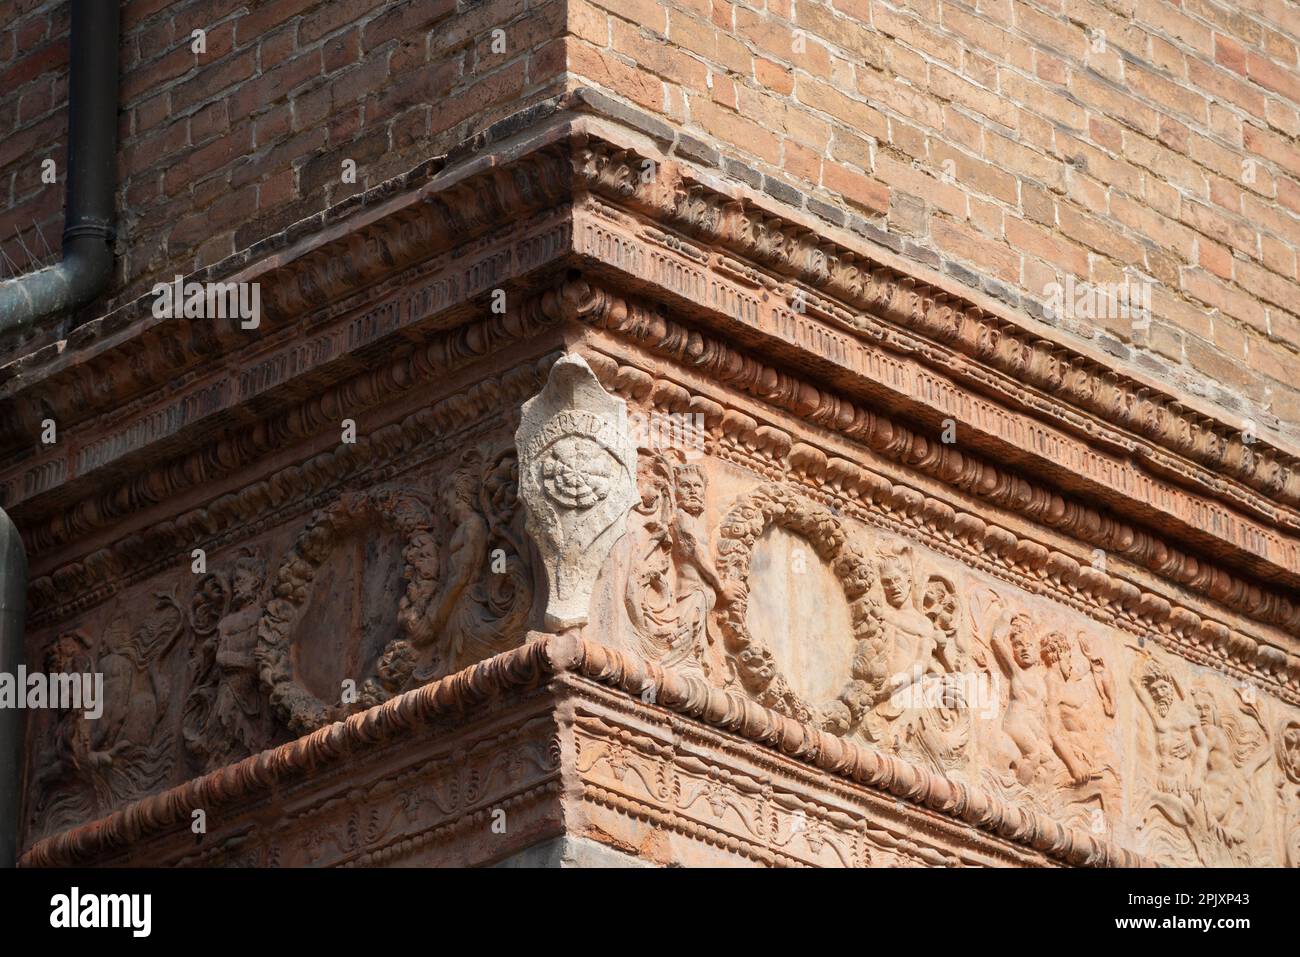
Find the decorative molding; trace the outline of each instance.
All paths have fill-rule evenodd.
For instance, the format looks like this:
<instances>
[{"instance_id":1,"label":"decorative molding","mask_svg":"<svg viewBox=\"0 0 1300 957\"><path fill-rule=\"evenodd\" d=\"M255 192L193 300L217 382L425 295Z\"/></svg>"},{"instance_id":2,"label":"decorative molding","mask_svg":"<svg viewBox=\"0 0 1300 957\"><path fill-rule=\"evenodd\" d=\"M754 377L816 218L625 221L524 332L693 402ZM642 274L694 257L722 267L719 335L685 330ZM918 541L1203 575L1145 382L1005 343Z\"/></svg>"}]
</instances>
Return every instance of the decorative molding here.
<instances>
[{"instance_id":1,"label":"decorative molding","mask_svg":"<svg viewBox=\"0 0 1300 957\"><path fill-rule=\"evenodd\" d=\"M755 359L739 349L670 320L654 308L577 279L548 294L543 307L564 318L607 329L658 355L856 441L895 461L939 479L956 488L1094 546L1101 547L1244 614L1300 635L1300 604L1180 550L1149 533L990 464L969 453L932 440L878 414ZM953 508L838 457L833 469L840 485L860 487L865 495L880 502L900 498L918 511L934 508L942 515ZM1150 616L1156 625L1173 615L1168 601L1124 583L1113 586L1123 608ZM1053 561L1077 567L1068 582L1093 595L1111 597L1111 577L1060 553ZM748 429L782 462L792 447L789 435L749 420ZM674 386L661 392L674 408L689 408L694 400L689 393ZM1025 559L1050 559L1042 545L1019 545ZM609 368L609 363L593 363L593 368L615 385L623 371ZM825 453L810 447L803 460L815 471ZM967 529L986 528L986 520L966 514L960 523ZM748 417L734 412L721 415L724 431L729 418L738 430ZM994 535L1016 536L992 525Z\"/></svg>"},{"instance_id":2,"label":"decorative molding","mask_svg":"<svg viewBox=\"0 0 1300 957\"><path fill-rule=\"evenodd\" d=\"M748 197L737 198L692 177L678 162L661 161L657 177L648 182L638 174L647 160L661 159L593 136L575 138L575 169L586 187L656 221L678 229L710 245L721 246L808 285L833 298L959 351L965 357L1042 391L1045 396L1062 396L1073 405L1170 451L1244 483L1277 502L1300 508L1300 460L1263 442L1242 442L1241 430L1197 414L1170 396L961 298L915 278L766 209Z\"/></svg>"},{"instance_id":3,"label":"decorative molding","mask_svg":"<svg viewBox=\"0 0 1300 957\"><path fill-rule=\"evenodd\" d=\"M487 377L467 389L368 434L359 434L355 444L342 444L167 520L137 531L82 558L33 579L28 590L29 622L39 625L103 600L117 589L111 584L122 579L136 580L157 568L161 556L172 562L226 530L276 512L347 477L371 474L377 468L409 456L488 414L499 414L537 389L556 357L555 353L497 376ZM482 328L466 327L450 332L424 350L402 355L387 368L361 374L357 379L319 395L269 422L221 437L211 445L171 463L164 472L137 477L24 534L33 553L79 537L140 506L249 467L270 450L304 440L341 420L341 402L354 414L481 358L487 342L514 342L551 324L539 309L529 307L529 319L497 317ZM510 330L509 335L494 335L494 326Z\"/></svg>"},{"instance_id":4,"label":"decorative molding","mask_svg":"<svg viewBox=\"0 0 1300 957\"><path fill-rule=\"evenodd\" d=\"M381 192L372 209L347 207L358 223L324 214L321 243L300 255L278 254L237 274L266 284L270 311L267 336L311 312L321 312L438 253L448 242L481 236L492 227L564 206L575 190L588 189L698 239L731 250L814 290L810 304L864 335L881 336L873 316L891 328L922 336L910 346L916 360L936 366L979 389L993 384L982 368L1022 387L1013 398L1030 417L1051 416L1092 443L1112 440L1088 421L1109 423L1125 433L1110 433L1124 453L1139 456L1202 494L1270 518L1282 527L1300 528L1300 461L1265 442L1244 442L1236 429L1187 409L1170 396L938 289L765 209L746 195L736 198L695 180L676 162L663 161L655 181L644 184L636 173L646 156L586 133L586 117L558 127L534 149L495 165L476 157L463 168L441 167L431 181L400 197ZM61 360L44 377L25 367L7 383L9 423L0 418L0 445L11 450L29 446L43 418L52 416L66 428L76 427L82 410L102 409L106 393L122 406L248 342L238 330L177 320L135 327L149 305L146 296L114 314L110 325L133 334L76 364ZM61 479L69 458L6 476L8 504ZM545 261L558 261L564 250L531 242L517 248L513 268L526 271ZM420 320L409 299L389 330ZM761 284L771 280L745 266L736 276ZM1067 405L1086 414L1064 414Z\"/></svg>"},{"instance_id":5,"label":"decorative molding","mask_svg":"<svg viewBox=\"0 0 1300 957\"><path fill-rule=\"evenodd\" d=\"M617 296L639 294L683 322L720 342L741 344L762 363L778 365L777 382L800 375L823 391L829 383L835 400L888 408L892 419L936 437L951 423L963 448L989 459L1010 461L1034 480L1104 506L1134 523L1157 521L1167 530L1254 574L1300 587L1300 542L1288 530L1300 527L1300 514L1249 491L1217 501L1231 484L1199 467L1178 468L1142 444L987 367L976 367L952 350L866 314L839 306L767 277L711 249L694 249L615 210L585 201L575 207L575 248L590 263L589 278Z\"/></svg>"},{"instance_id":6,"label":"decorative molding","mask_svg":"<svg viewBox=\"0 0 1300 957\"><path fill-rule=\"evenodd\" d=\"M1061 551L893 481L886 476L793 438L787 433L690 392L667 379L659 378L598 352L587 359L609 387L632 398L651 398L657 408L703 410L712 433L711 454L735 462L773 482L798 481L811 497L868 522L880 524L894 532L916 537L970 566L982 569L1145 639L1152 638L1193 663L1212 665L1261 683L1289 702L1300 705L1300 655L1284 650L1263 637L1252 636L1192 608L1140 588L1119 574L1102 570Z\"/></svg>"},{"instance_id":7,"label":"decorative molding","mask_svg":"<svg viewBox=\"0 0 1300 957\"><path fill-rule=\"evenodd\" d=\"M1291 601L1180 552L1150 535L1005 474L967 454L929 441L882 417L848 403L745 356L737 350L678 325L655 311L580 281L567 283L519 306L531 319L521 330L572 318L612 330L660 354L846 435L898 461L1093 545L1105 547L1235 610L1294 631L1300 612ZM928 525L936 534L962 543L975 557L990 555L1018 567L1035 581L1045 578L1067 597L1082 598L1137 633L1154 632L1186 658L1223 661L1271 683L1282 682L1291 698L1300 682L1300 657L1059 552L804 443L792 443L790 436L662 380L655 386L646 374L593 355L592 365L610 387L634 395L654 391L665 410L701 410L712 429L746 437L775 479L794 466L812 482ZM553 356L527 374L523 369L485 382L336 450L284 470L171 520L154 525L31 583L31 620L37 627L105 599L127 581L140 579L164 563L178 561L190 548L212 542L218 535L271 514L352 474L374 474L415 452L451 427L498 408L507 394L520 400L538 385ZM469 329L445 334L463 342Z\"/></svg>"},{"instance_id":8,"label":"decorative molding","mask_svg":"<svg viewBox=\"0 0 1300 957\"><path fill-rule=\"evenodd\" d=\"M344 769L369 752L445 720L470 720L492 702L534 689L554 678L586 679L627 695L638 695L648 683L658 689L657 705L688 719L722 730L831 776L893 796L916 807L1067 864L1082 866L1135 866L1144 862L1132 853L987 794L983 790L922 769L872 748L823 732L768 709L743 696L710 687L705 681L668 671L635 657L570 636L542 635L523 645L286 744L133 804L98 821L40 841L23 853L20 864L30 867L85 865L112 859L129 847L188 831L192 810L232 809L295 782Z\"/></svg>"},{"instance_id":9,"label":"decorative molding","mask_svg":"<svg viewBox=\"0 0 1300 957\"><path fill-rule=\"evenodd\" d=\"M414 591L429 590L435 583L436 567L420 558L431 543L432 518L429 503L407 491L381 489L363 493L347 493L311 518L280 565L273 582L272 595L259 621L256 654L261 680L273 708L292 733L301 735L317 728L349 710L337 702L323 702L298 681L292 661L292 637L304 607L309 603L315 573L343 538L361 531L372 537L380 527L401 533L404 562L403 577Z\"/></svg>"},{"instance_id":10,"label":"decorative molding","mask_svg":"<svg viewBox=\"0 0 1300 957\"><path fill-rule=\"evenodd\" d=\"M729 653L734 657L740 683L759 703L801 721L841 735L857 725L873 702L888 675L874 672L870 663L881 660L886 634L870 593L876 576L870 562L849 540L840 522L832 513L781 485L773 483L761 486L733 505L719 526L718 565L725 581L735 582L735 595L718 617ZM843 589L853 630L851 638L856 647L850 682L832 702L808 702L800 699L777 669L771 650L751 635L748 628L749 572L755 544L771 526L786 529L809 543L819 558L829 566Z\"/></svg>"}]
</instances>

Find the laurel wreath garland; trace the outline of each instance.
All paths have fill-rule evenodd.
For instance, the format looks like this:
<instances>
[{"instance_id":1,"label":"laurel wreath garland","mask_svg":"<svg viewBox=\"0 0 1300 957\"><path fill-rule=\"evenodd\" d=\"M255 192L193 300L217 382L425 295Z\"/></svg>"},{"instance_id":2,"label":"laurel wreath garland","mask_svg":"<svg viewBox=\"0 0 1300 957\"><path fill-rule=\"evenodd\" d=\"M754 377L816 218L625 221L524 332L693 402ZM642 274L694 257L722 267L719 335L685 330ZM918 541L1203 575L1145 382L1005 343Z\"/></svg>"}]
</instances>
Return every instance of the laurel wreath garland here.
<instances>
[{"instance_id":1,"label":"laurel wreath garland","mask_svg":"<svg viewBox=\"0 0 1300 957\"><path fill-rule=\"evenodd\" d=\"M415 559L422 540L431 533L432 520L428 504L412 492L377 490L369 492L346 493L313 516L279 565L272 587L272 597L259 620L256 654L261 682L278 717L296 734L302 735L344 715L347 708L323 702L295 678L291 663L291 639L297 623L308 602L314 577L324 561L348 534L379 525L385 530L398 532L404 539L404 575L410 589L428 588L436 570Z\"/></svg>"},{"instance_id":2,"label":"laurel wreath garland","mask_svg":"<svg viewBox=\"0 0 1300 957\"><path fill-rule=\"evenodd\" d=\"M720 526L717 563L722 579L737 582L737 596L719 612L718 621L740 685L763 705L839 736L852 732L878 698L886 680L883 625L871 592L876 576L871 562L851 543L842 523L829 510L777 484L764 484L743 497L728 511ZM756 544L770 526L780 527L806 541L839 581L849 605L855 647L850 679L835 700L817 703L802 700L779 670L771 649L750 633L747 622L750 566Z\"/></svg>"}]
</instances>

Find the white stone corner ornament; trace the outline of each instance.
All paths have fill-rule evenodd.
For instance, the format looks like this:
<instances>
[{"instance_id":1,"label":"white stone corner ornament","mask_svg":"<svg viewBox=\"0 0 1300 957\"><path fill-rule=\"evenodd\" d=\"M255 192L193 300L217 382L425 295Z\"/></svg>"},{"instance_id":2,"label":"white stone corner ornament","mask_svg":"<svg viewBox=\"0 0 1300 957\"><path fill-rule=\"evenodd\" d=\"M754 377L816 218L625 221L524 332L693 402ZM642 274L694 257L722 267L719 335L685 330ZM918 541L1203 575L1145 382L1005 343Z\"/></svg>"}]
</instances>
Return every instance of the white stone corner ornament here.
<instances>
[{"instance_id":1,"label":"white stone corner ornament","mask_svg":"<svg viewBox=\"0 0 1300 957\"><path fill-rule=\"evenodd\" d=\"M527 529L536 544L549 576L545 621L547 630L560 631L587 622L594 583L612 548L625 531L625 517L638 499L636 447L628 432L626 402L607 393L583 358L569 353L556 362L542 391L524 404L515 438L520 470L520 496L527 510Z\"/></svg>"}]
</instances>

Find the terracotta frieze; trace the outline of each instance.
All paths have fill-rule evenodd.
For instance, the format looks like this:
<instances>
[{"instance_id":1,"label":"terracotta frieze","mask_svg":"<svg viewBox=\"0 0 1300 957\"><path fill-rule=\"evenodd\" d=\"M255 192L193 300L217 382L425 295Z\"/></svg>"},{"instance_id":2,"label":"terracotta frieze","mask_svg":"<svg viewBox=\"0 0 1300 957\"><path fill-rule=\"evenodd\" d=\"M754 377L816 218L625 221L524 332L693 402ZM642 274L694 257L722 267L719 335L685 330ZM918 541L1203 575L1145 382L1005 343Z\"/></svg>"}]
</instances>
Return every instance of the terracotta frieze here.
<instances>
[{"instance_id":1,"label":"terracotta frieze","mask_svg":"<svg viewBox=\"0 0 1300 957\"><path fill-rule=\"evenodd\" d=\"M484 844L494 798L510 813L501 792L480 787L447 808L444 790L423 784L439 765L455 776L475 752L490 760L494 750L462 742L456 724L475 725L474 714L492 699L507 700L510 712L534 713L527 691L551 680L549 695L579 702L579 713L560 708L553 721L532 725L547 735L523 732L516 748L524 752L537 740L536 756L521 755L520 775L498 779L527 796L527 775L565 777L565 751L574 755L567 771L582 788L584 803L628 812L643 802L619 794L618 779L655 780L665 769L611 773L608 747L634 710L642 738L647 721L656 726L649 740L664 745L622 747L627 764L670 762L676 783L657 789L654 810L700 844L701 855L727 825L708 825L710 801L695 809L684 792L704 771L695 755L696 741L674 739L658 710L621 697L616 710L584 688L584 681L636 695L648 681L659 689L657 706L701 722L701 734L714 727L782 755L712 776L724 782L732 801L750 805L750 818L777 817L775 828L761 823L734 844L751 863L833 863L809 852L822 830L841 850L827 856L851 864L882 863L898 857L925 864L1049 861L1071 864L1137 864L1142 860L1091 836L1002 803L998 798L879 752L812 729L746 699L609 648L569 638L545 636L277 749L260 754L115 813L99 822L37 843L22 858L24 867L112 861L134 847L138 862L184 864L251 862L256 864L401 863L427 844L448 840L447 822L465 807L478 842ZM465 755L450 765L422 752L382 790L381 801L359 803L378 825L349 836L348 820L357 814L358 796L343 802L326 795L339 790L331 771L385 752L431 723L446 729L441 751L459 748ZM239 853L222 846L228 835L213 832L197 854L189 827L194 809L229 820L230 837L245 830L271 788L281 789L294 811L261 848L257 839L238 841ZM944 817L984 833L968 847L967 829L942 827ZM786 849L792 820L812 830ZM721 762L744 765L745 752L731 744ZM755 772L769 778L780 769L777 788L756 786ZM799 773L799 766L830 775L834 784ZM436 821L443 829L427 836L418 826ZM418 792L431 811L408 807ZM822 806L832 794L836 808Z\"/></svg>"},{"instance_id":2,"label":"terracotta frieze","mask_svg":"<svg viewBox=\"0 0 1300 957\"><path fill-rule=\"evenodd\" d=\"M503 858L557 834L585 837L646 860L794 865L1185 864L1295 863L1300 689L1300 477L1290 456L1004 315L830 229L820 231L596 121L557 114L546 129L497 155L438 165L428 181L376 195L240 267L263 284L268 318L256 336L216 323L154 321L142 300L84 332L85 362L27 361L1 385L0 492L31 553L27 657L57 670L103 672L114 686L109 721L53 708L28 723L25 863L123 862L363 865ZM38 446L27 433L54 415L60 439ZM187 828L196 810L217 820L198 843ZM515 820L510 838L496 841L497 812Z\"/></svg>"}]
</instances>

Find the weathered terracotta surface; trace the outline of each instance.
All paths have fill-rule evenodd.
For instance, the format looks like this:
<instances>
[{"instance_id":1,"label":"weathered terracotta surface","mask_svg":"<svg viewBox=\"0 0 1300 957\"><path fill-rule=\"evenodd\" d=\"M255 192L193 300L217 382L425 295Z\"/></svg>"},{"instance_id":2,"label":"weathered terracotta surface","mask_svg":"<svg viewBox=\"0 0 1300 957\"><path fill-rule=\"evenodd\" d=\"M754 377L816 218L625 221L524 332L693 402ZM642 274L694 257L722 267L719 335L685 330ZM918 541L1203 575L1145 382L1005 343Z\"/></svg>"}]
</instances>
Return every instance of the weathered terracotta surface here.
<instances>
[{"instance_id":1,"label":"weathered terracotta surface","mask_svg":"<svg viewBox=\"0 0 1300 957\"><path fill-rule=\"evenodd\" d=\"M25 863L347 864L496 863L563 836L655 863L890 865L1300 864L1300 469L1286 451L1250 442L1183 399L1024 330L991 302L963 299L940 278L687 168L609 122L561 110L522 142L471 156L409 193L395 188L298 249L242 265L270 305L260 334L156 321L137 303L87 329L76 357L43 356L6 383L5 449L33 422L55 413L65 436L54 450L0 460L0 488L32 551L28 661L105 673L114 690L103 722L55 712L29 721ZM84 399L129 357L106 400ZM356 420L357 442L339 444L342 419ZM195 808L208 816L202 841L189 830ZM192 549L205 549L206 571L192 572Z\"/></svg>"}]
</instances>

